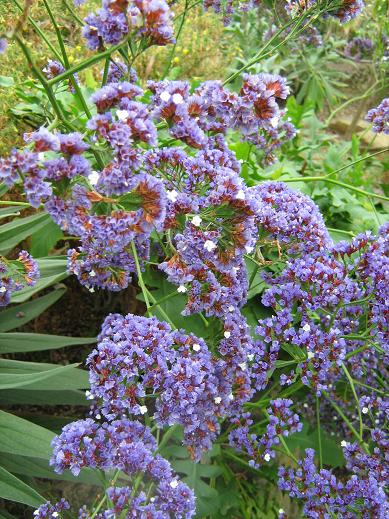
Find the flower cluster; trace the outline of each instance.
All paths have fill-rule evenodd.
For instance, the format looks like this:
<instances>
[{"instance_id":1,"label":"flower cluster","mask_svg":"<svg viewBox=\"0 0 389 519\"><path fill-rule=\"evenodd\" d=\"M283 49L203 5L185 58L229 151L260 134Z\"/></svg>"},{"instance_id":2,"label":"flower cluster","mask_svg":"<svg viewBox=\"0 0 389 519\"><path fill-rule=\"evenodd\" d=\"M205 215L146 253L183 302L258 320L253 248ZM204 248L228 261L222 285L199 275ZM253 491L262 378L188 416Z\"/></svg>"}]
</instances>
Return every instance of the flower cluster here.
<instances>
[{"instance_id":1,"label":"flower cluster","mask_svg":"<svg viewBox=\"0 0 389 519\"><path fill-rule=\"evenodd\" d=\"M363 58L371 56L374 49L374 45L371 39L367 38L353 37L347 44L344 50L344 54L349 58L358 61Z\"/></svg>"},{"instance_id":2,"label":"flower cluster","mask_svg":"<svg viewBox=\"0 0 389 519\"><path fill-rule=\"evenodd\" d=\"M389 134L389 98L385 98L376 108L369 110L366 116L366 121L373 123L373 132L380 133Z\"/></svg>"},{"instance_id":3,"label":"flower cluster","mask_svg":"<svg viewBox=\"0 0 389 519\"><path fill-rule=\"evenodd\" d=\"M314 387L318 394L323 390L328 390L341 373L347 355L352 354L347 363L357 378L363 375L362 365L368 365L372 367L369 353L353 354L354 350L363 344L363 325L386 352L388 336L386 318L387 314L388 288L385 278L388 271L388 239L387 226L383 226L377 238L370 235L360 235L350 243L342 242L324 251L306 254L288 261L286 267L280 276L273 279L266 277L271 286L264 294L262 300L264 305L274 308L275 315L260 322L256 332L264 344L271 343L276 350L286 344L294 353L302 383Z\"/></svg>"},{"instance_id":4,"label":"flower cluster","mask_svg":"<svg viewBox=\"0 0 389 519\"><path fill-rule=\"evenodd\" d=\"M65 499L61 499L58 503L54 504L54 505L49 501L40 506L38 509L34 511L33 515L34 519L55 519L60 517L61 512L65 511L70 509L70 505Z\"/></svg>"},{"instance_id":5,"label":"flower cluster","mask_svg":"<svg viewBox=\"0 0 389 519\"><path fill-rule=\"evenodd\" d=\"M268 462L275 457L275 449L280 443L280 437L287 437L291 434L301 431L302 427L299 416L290 409L293 403L290 399L278 398L270 402L270 407L266 410L268 418L268 423L266 428L261 436L251 432L249 427L254 423L250 415L246 414L239 419L235 421L236 428L230 433L229 438L230 445L240 451L246 452L250 458L249 465L258 469L263 462Z\"/></svg>"},{"instance_id":6,"label":"flower cluster","mask_svg":"<svg viewBox=\"0 0 389 519\"><path fill-rule=\"evenodd\" d=\"M125 511L130 516L143 516L167 518L174 517L185 519L194 516L194 499L193 492L177 478L168 462L158 454L155 454L157 444L149 429L139 422L122 419L100 425L91 418L71 423L64 427L60 436L54 438L53 443L54 452L51 462L57 472L61 473L66 469L70 469L74 475L78 475L82 468L87 467L106 471L119 470L130 477L142 473L142 485L145 490L152 484L155 488L153 497L138 488L121 487L109 488L107 492L112 499L114 505ZM102 515L98 517L107 517L107 515Z\"/></svg>"},{"instance_id":7,"label":"flower cluster","mask_svg":"<svg viewBox=\"0 0 389 519\"><path fill-rule=\"evenodd\" d=\"M37 263L26 251L22 250L19 254L17 260L8 260L4 258L0 258L0 307L9 305L12 293L21 290L27 286L31 286L35 285L39 277L39 271Z\"/></svg>"},{"instance_id":8,"label":"flower cluster","mask_svg":"<svg viewBox=\"0 0 389 519\"><path fill-rule=\"evenodd\" d=\"M174 36L172 22L172 14L167 3L163 0L103 0L101 9L96 13L89 14L85 19L85 25L83 33L88 45L92 49L101 49L104 44L115 45L126 38L135 36L142 39L145 45L166 45L174 42Z\"/></svg>"},{"instance_id":9,"label":"flower cluster","mask_svg":"<svg viewBox=\"0 0 389 519\"><path fill-rule=\"evenodd\" d=\"M365 5L363 0L342 0L331 3L332 2L327 3L326 7L329 12L325 11L325 15L329 15L338 19L341 23L345 23L351 20L360 14L364 8ZM287 12L293 16L297 16L306 10L310 10L317 5L321 8L320 0L288 0L285 8Z\"/></svg>"},{"instance_id":10,"label":"flower cluster","mask_svg":"<svg viewBox=\"0 0 389 519\"><path fill-rule=\"evenodd\" d=\"M370 457L366 455L364 460L367 464L363 477L358 471L344 481L334 475L330 470L324 469L317 471L314 461L314 449L305 449L306 457L298 462L299 466L297 469L288 469L280 466L279 473L279 487L292 497L304 500L304 513L306 517L312 518L337 516L348 519L353 519L358 516L375 519L384 519L389 514L389 503L383 487L384 483L376 479L376 470L369 474L369 468L375 463L370 461ZM346 446L346 453L351 448Z\"/></svg>"}]
</instances>

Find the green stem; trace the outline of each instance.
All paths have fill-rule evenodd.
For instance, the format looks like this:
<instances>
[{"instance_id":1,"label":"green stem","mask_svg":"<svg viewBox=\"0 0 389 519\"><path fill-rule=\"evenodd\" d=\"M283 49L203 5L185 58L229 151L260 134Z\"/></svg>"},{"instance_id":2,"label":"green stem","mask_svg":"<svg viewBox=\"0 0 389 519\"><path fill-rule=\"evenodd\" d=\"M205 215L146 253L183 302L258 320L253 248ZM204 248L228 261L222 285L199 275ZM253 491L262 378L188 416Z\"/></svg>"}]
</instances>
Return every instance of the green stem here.
<instances>
[{"instance_id":1,"label":"green stem","mask_svg":"<svg viewBox=\"0 0 389 519\"><path fill-rule=\"evenodd\" d=\"M320 404L319 399L316 395L316 411L317 431L319 450L319 457L320 467L322 470L323 466L322 445L321 436L321 431L320 410Z\"/></svg>"},{"instance_id":2,"label":"green stem","mask_svg":"<svg viewBox=\"0 0 389 519\"><path fill-rule=\"evenodd\" d=\"M359 433L360 441L363 442L363 423L359 399L355 389L355 386L352 378L347 368L343 362L342 362L341 366L350 384L353 395L357 405L357 409L359 421Z\"/></svg>"},{"instance_id":3,"label":"green stem","mask_svg":"<svg viewBox=\"0 0 389 519\"><path fill-rule=\"evenodd\" d=\"M389 202L389 197L366 191L355 187L350 185L343 182L332 179L325 176L314 176L310 177L297 177L286 179L281 180L286 183L293 182L310 182L321 181L326 182L340 186L360 194L365 196L372 197L384 200Z\"/></svg>"},{"instance_id":4,"label":"green stem","mask_svg":"<svg viewBox=\"0 0 389 519\"><path fill-rule=\"evenodd\" d=\"M336 114L338 113L349 105L355 102L366 98L370 96L370 95L378 84L377 80L368 90L364 92L364 94L354 97L348 100L334 110L326 120L324 125L328 126Z\"/></svg>"},{"instance_id":5,"label":"green stem","mask_svg":"<svg viewBox=\"0 0 389 519\"><path fill-rule=\"evenodd\" d=\"M0 201L0 205L14 206L29 207L30 207L30 205L29 203L23 202L10 201L4 200L6 201Z\"/></svg>"},{"instance_id":6,"label":"green stem","mask_svg":"<svg viewBox=\"0 0 389 519\"><path fill-rule=\"evenodd\" d=\"M162 76L162 79L166 78L170 70L175 52L176 47L182 30L184 25L189 5L188 7L189 0L185 0L185 5L184 10L181 16L181 20L177 33L175 42L171 51L170 54L169 58L168 63Z\"/></svg>"},{"instance_id":7,"label":"green stem","mask_svg":"<svg viewBox=\"0 0 389 519\"><path fill-rule=\"evenodd\" d=\"M142 273L136 248L134 241L132 241L131 244L132 252L134 259L136 267L139 284L140 285L145 302L148 316L151 316L150 307L151 307L149 299L149 294L144 282Z\"/></svg>"},{"instance_id":8,"label":"green stem","mask_svg":"<svg viewBox=\"0 0 389 519\"><path fill-rule=\"evenodd\" d=\"M35 31L42 39L60 62L63 63L61 55L55 48L51 43L45 34L36 23L32 18L31 16L28 16L28 20L30 24L31 24ZM12 0L15 6L22 12L23 12L23 7L16 1L18 0Z\"/></svg>"},{"instance_id":9,"label":"green stem","mask_svg":"<svg viewBox=\"0 0 389 519\"><path fill-rule=\"evenodd\" d=\"M336 233L343 234L348 236L353 237L356 235L350 231L348 231L340 229L333 228L327 227L327 230Z\"/></svg>"},{"instance_id":10,"label":"green stem","mask_svg":"<svg viewBox=\"0 0 389 519\"><path fill-rule=\"evenodd\" d=\"M381 150L356 160L344 166L327 174L326 177L328 177L340 172L354 165L373 157L389 151L389 148L385 148L384 150Z\"/></svg>"}]
</instances>

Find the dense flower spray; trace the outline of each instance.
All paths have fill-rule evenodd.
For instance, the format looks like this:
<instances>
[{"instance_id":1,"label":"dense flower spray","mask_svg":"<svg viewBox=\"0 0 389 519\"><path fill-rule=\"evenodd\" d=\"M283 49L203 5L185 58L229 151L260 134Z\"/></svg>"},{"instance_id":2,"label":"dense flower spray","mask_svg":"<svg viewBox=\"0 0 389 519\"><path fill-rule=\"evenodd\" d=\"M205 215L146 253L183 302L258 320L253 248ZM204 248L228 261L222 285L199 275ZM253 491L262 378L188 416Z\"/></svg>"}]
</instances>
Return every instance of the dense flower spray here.
<instances>
[{"instance_id":1,"label":"dense flower spray","mask_svg":"<svg viewBox=\"0 0 389 519\"><path fill-rule=\"evenodd\" d=\"M16 260L8 260L2 257L0 259L0 306L5 306L9 304L13 292L19 291L26 287L35 285L39 277L39 270L38 265L27 251L22 250L19 254Z\"/></svg>"}]
</instances>

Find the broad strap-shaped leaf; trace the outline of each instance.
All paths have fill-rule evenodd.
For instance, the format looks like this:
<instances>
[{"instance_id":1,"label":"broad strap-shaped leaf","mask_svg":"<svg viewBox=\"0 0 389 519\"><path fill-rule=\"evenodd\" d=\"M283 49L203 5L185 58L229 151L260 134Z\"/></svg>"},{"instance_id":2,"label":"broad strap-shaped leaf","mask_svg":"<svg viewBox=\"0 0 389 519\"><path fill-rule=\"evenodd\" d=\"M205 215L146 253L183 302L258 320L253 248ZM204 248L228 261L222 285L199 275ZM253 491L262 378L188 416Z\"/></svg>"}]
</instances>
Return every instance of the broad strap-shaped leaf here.
<instances>
[{"instance_id":1,"label":"broad strap-shaped leaf","mask_svg":"<svg viewBox=\"0 0 389 519\"><path fill-rule=\"evenodd\" d=\"M42 351L61 348L69 346L92 344L96 342L96 338L83 338L41 334L27 333L0 333L0 354L11 353L15 353L37 351Z\"/></svg>"},{"instance_id":2,"label":"broad strap-shaped leaf","mask_svg":"<svg viewBox=\"0 0 389 519\"><path fill-rule=\"evenodd\" d=\"M66 290L64 287L53 291L41 297L27 303L12 306L0 312L0 332L6 332L22 326L38 316L62 297Z\"/></svg>"},{"instance_id":3,"label":"broad strap-shaped leaf","mask_svg":"<svg viewBox=\"0 0 389 519\"><path fill-rule=\"evenodd\" d=\"M58 381L58 377L67 371L71 370L80 364L74 364L63 366L55 366L52 368L47 368L48 365L42 365L39 363L32 363L20 361L16 361L5 359L0 359L0 390L5 389L18 388L32 385L33 384L42 383L47 379L55 377L54 387L59 388ZM36 364L36 369L32 368L31 364Z\"/></svg>"},{"instance_id":4,"label":"broad strap-shaped leaf","mask_svg":"<svg viewBox=\"0 0 389 519\"><path fill-rule=\"evenodd\" d=\"M80 364L75 364L60 366L53 364L28 362L5 359L0 359L0 389L8 389L21 387L44 390L77 389L81 389L89 387L88 376L88 372L75 368Z\"/></svg>"},{"instance_id":5,"label":"broad strap-shaped leaf","mask_svg":"<svg viewBox=\"0 0 389 519\"><path fill-rule=\"evenodd\" d=\"M2 467L0 465L0 498L16 502L25 504L32 507L38 507L46 501L45 499L32 488Z\"/></svg>"},{"instance_id":6,"label":"broad strap-shaped leaf","mask_svg":"<svg viewBox=\"0 0 389 519\"><path fill-rule=\"evenodd\" d=\"M57 405L87 406L91 403L85 398L85 392L80 390L43 390L35 389L31 390L29 386L28 388L14 389L4 390L0 391L0 406L7 405L23 405L27 404L42 405L48 405L59 406Z\"/></svg>"},{"instance_id":7,"label":"broad strap-shaped leaf","mask_svg":"<svg viewBox=\"0 0 389 519\"><path fill-rule=\"evenodd\" d=\"M50 219L49 215L41 212L25 217L17 218L10 222L1 226L0 229L0 254L4 255L6 254L27 237L43 228Z\"/></svg>"}]
</instances>

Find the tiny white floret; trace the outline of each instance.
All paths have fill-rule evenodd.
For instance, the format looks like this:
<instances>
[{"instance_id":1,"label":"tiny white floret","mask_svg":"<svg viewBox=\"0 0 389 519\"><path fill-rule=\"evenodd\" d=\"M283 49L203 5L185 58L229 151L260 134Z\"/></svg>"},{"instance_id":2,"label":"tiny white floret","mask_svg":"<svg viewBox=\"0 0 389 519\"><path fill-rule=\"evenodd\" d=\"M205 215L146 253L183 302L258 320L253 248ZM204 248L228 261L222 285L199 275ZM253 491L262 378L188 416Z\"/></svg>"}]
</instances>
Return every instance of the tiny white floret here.
<instances>
[{"instance_id":1,"label":"tiny white floret","mask_svg":"<svg viewBox=\"0 0 389 519\"><path fill-rule=\"evenodd\" d=\"M271 458L270 454L268 453L267 452L264 456L264 460L267 462L269 462Z\"/></svg>"},{"instance_id":2,"label":"tiny white floret","mask_svg":"<svg viewBox=\"0 0 389 519\"><path fill-rule=\"evenodd\" d=\"M303 330L306 332L309 332L311 329L310 325L307 323L303 326Z\"/></svg>"},{"instance_id":3,"label":"tiny white floret","mask_svg":"<svg viewBox=\"0 0 389 519\"><path fill-rule=\"evenodd\" d=\"M244 362L237 365L244 371L246 370L247 366L248 365Z\"/></svg>"},{"instance_id":4,"label":"tiny white floret","mask_svg":"<svg viewBox=\"0 0 389 519\"><path fill-rule=\"evenodd\" d=\"M194 226L199 227L202 221L202 218L200 216L196 215L192 218L192 221L191 221Z\"/></svg>"},{"instance_id":5,"label":"tiny white floret","mask_svg":"<svg viewBox=\"0 0 389 519\"><path fill-rule=\"evenodd\" d=\"M201 346L197 343L196 343L194 344L193 345L193 350L197 352L201 350Z\"/></svg>"},{"instance_id":6,"label":"tiny white floret","mask_svg":"<svg viewBox=\"0 0 389 519\"><path fill-rule=\"evenodd\" d=\"M166 91L163 91L160 95L160 99L165 102L169 101L171 97L170 93Z\"/></svg>"},{"instance_id":7,"label":"tiny white floret","mask_svg":"<svg viewBox=\"0 0 389 519\"><path fill-rule=\"evenodd\" d=\"M173 190L167 190L167 197L169 201L174 202L177 200L178 195L177 191Z\"/></svg>"},{"instance_id":8,"label":"tiny white floret","mask_svg":"<svg viewBox=\"0 0 389 519\"><path fill-rule=\"evenodd\" d=\"M314 353L310 351L307 353L308 360L309 359L315 358L314 357Z\"/></svg>"},{"instance_id":9,"label":"tiny white floret","mask_svg":"<svg viewBox=\"0 0 389 519\"><path fill-rule=\"evenodd\" d=\"M175 489L176 488L177 488L179 484L177 480L176 481L175 479L171 481L170 484L171 488Z\"/></svg>"},{"instance_id":10,"label":"tiny white floret","mask_svg":"<svg viewBox=\"0 0 389 519\"><path fill-rule=\"evenodd\" d=\"M342 440L341 445L343 447L347 447L349 444L350 443L344 440Z\"/></svg>"},{"instance_id":11,"label":"tiny white floret","mask_svg":"<svg viewBox=\"0 0 389 519\"><path fill-rule=\"evenodd\" d=\"M245 246L246 253L250 254L252 251L253 253L254 247L250 246Z\"/></svg>"},{"instance_id":12,"label":"tiny white floret","mask_svg":"<svg viewBox=\"0 0 389 519\"><path fill-rule=\"evenodd\" d=\"M177 288L177 292L182 293L183 293L187 292L187 288L183 285L181 285Z\"/></svg>"},{"instance_id":13,"label":"tiny white floret","mask_svg":"<svg viewBox=\"0 0 389 519\"><path fill-rule=\"evenodd\" d=\"M182 104L184 100L183 99L182 95L178 93L174 93L176 94L173 94L172 99L173 103L177 105L180 104Z\"/></svg>"},{"instance_id":14,"label":"tiny white floret","mask_svg":"<svg viewBox=\"0 0 389 519\"><path fill-rule=\"evenodd\" d=\"M226 339L230 338L231 334L231 333L230 331L226 331L224 332L224 336Z\"/></svg>"},{"instance_id":15,"label":"tiny white floret","mask_svg":"<svg viewBox=\"0 0 389 519\"><path fill-rule=\"evenodd\" d=\"M7 290L5 286L2 286L0 289L0 293L5 293Z\"/></svg>"},{"instance_id":16,"label":"tiny white floret","mask_svg":"<svg viewBox=\"0 0 389 519\"><path fill-rule=\"evenodd\" d=\"M236 199L243 200L245 199L245 194L243 190L241 189L237 192Z\"/></svg>"},{"instance_id":17,"label":"tiny white floret","mask_svg":"<svg viewBox=\"0 0 389 519\"><path fill-rule=\"evenodd\" d=\"M363 407L362 409L362 413L365 414L367 414L369 412L369 408L367 407Z\"/></svg>"},{"instance_id":18,"label":"tiny white floret","mask_svg":"<svg viewBox=\"0 0 389 519\"><path fill-rule=\"evenodd\" d=\"M97 184L100 177L99 173L95 171L91 171L93 172L88 175L88 179L91 185L95 186Z\"/></svg>"},{"instance_id":19,"label":"tiny white floret","mask_svg":"<svg viewBox=\"0 0 389 519\"><path fill-rule=\"evenodd\" d=\"M129 113L127 110L117 110L116 114L119 120L122 121L126 121L128 119Z\"/></svg>"},{"instance_id":20,"label":"tiny white floret","mask_svg":"<svg viewBox=\"0 0 389 519\"><path fill-rule=\"evenodd\" d=\"M140 405L139 410L142 415L146 414L148 410L146 406L141 406Z\"/></svg>"},{"instance_id":21,"label":"tiny white floret","mask_svg":"<svg viewBox=\"0 0 389 519\"><path fill-rule=\"evenodd\" d=\"M204 248L208 251L210 252L216 248L216 244L212 241L210 240L206 240L204 244Z\"/></svg>"},{"instance_id":22,"label":"tiny white floret","mask_svg":"<svg viewBox=\"0 0 389 519\"><path fill-rule=\"evenodd\" d=\"M221 397L215 397L214 400L215 404L220 404L222 400Z\"/></svg>"}]
</instances>

